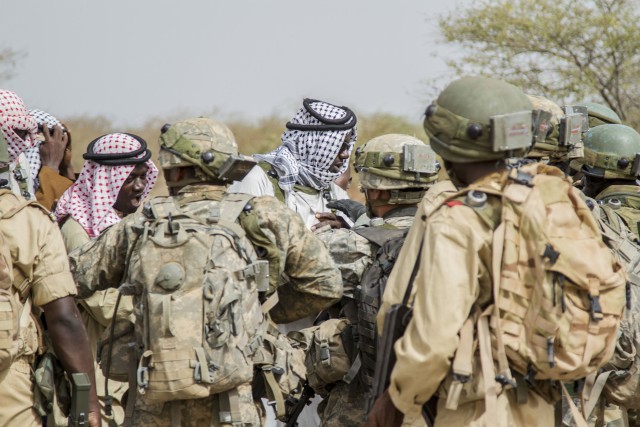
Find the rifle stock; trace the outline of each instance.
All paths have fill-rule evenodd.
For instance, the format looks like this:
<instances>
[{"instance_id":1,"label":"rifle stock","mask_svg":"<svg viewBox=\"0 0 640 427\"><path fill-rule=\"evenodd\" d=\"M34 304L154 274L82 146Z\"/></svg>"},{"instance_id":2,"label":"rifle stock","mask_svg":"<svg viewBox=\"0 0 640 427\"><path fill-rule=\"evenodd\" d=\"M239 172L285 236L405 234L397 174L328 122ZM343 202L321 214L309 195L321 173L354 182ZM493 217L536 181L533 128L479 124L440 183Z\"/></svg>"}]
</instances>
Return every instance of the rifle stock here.
<instances>
[{"instance_id":1,"label":"rifle stock","mask_svg":"<svg viewBox=\"0 0 640 427\"><path fill-rule=\"evenodd\" d=\"M286 427L297 427L298 425L297 420L304 407L308 405L310 401L315 395L315 391L305 382L300 396L294 404L287 409L287 414L285 424Z\"/></svg>"}]
</instances>

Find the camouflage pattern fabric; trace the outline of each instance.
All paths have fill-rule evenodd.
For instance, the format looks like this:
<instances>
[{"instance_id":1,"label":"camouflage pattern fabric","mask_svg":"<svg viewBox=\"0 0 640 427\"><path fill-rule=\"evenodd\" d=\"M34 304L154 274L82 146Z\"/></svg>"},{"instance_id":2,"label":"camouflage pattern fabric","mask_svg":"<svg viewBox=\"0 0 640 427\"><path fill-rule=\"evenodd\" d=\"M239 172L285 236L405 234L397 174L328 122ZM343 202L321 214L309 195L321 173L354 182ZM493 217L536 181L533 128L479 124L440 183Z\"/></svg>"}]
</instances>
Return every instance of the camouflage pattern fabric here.
<instances>
[{"instance_id":1,"label":"camouflage pattern fabric","mask_svg":"<svg viewBox=\"0 0 640 427\"><path fill-rule=\"evenodd\" d=\"M211 398L176 401L180 414L181 427L255 427L262 426L263 422L253 401L250 385L238 386L238 413L233 415L235 421L222 423L217 415L220 411L220 395L216 395ZM131 427L172 427L172 402L161 404L146 404L138 399L134 412Z\"/></svg>"},{"instance_id":2,"label":"camouflage pattern fabric","mask_svg":"<svg viewBox=\"0 0 640 427\"><path fill-rule=\"evenodd\" d=\"M640 236L640 231L639 227L640 219L640 186L634 185L611 185L595 197L595 199L606 203L616 199L621 203L620 208L616 209L616 213L623 219L626 224L636 237Z\"/></svg>"},{"instance_id":3,"label":"camouflage pattern fabric","mask_svg":"<svg viewBox=\"0 0 640 427\"><path fill-rule=\"evenodd\" d=\"M265 238L275 246L272 256L279 261L276 273L280 303L271 312L275 321L285 322L308 316L321 310L336 302L342 294L342 286L339 274L323 244L308 231L298 216L272 197L257 197L250 201L255 221ZM134 214L113 226L94 241L70 254L70 260L78 286L80 297L86 297L94 292L124 281L126 260L140 233L141 214ZM224 196L225 187L213 186L188 186L181 190L175 201L192 216L208 216L214 204ZM136 259L139 255L134 251L131 255L131 263L146 262L151 260ZM254 244L259 255L267 256L266 249Z\"/></svg>"}]
</instances>

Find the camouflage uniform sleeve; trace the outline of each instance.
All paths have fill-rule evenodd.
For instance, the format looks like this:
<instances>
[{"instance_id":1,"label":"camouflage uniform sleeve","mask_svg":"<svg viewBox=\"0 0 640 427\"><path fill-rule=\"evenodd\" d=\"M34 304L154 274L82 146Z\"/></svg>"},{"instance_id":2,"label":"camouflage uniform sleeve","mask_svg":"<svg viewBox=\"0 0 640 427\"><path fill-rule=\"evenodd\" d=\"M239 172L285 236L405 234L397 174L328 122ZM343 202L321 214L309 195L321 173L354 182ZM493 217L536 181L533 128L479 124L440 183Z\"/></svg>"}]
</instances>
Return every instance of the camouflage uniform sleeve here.
<instances>
[{"instance_id":1,"label":"camouflage uniform sleeve","mask_svg":"<svg viewBox=\"0 0 640 427\"><path fill-rule=\"evenodd\" d=\"M341 273L345 296L353 297L353 294L356 288L360 283L365 270L370 266L375 255L375 246L363 237L348 229L332 229L328 226L322 228L315 234L318 239L322 241L328 250L336 266Z\"/></svg>"},{"instance_id":2,"label":"camouflage uniform sleeve","mask_svg":"<svg viewBox=\"0 0 640 427\"><path fill-rule=\"evenodd\" d=\"M418 418L422 406L436 391L449 372L451 362L459 342L458 334L477 300L480 306L488 303L491 295L491 282L488 267L490 259L491 230L480 221L472 210L464 206L440 209L426 224L420 266L414 285L416 291L412 318L403 336L394 345L397 360L391 375L390 394L395 406L410 418ZM416 257L399 260L393 269L412 270Z\"/></svg>"},{"instance_id":3,"label":"camouflage uniform sleeve","mask_svg":"<svg viewBox=\"0 0 640 427\"><path fill-rule=\"evenodd\" d=\"M126 271L127 257L129 250L135 242L136 235L130 227L135 215L131 215L122 221L105 230L99 237L76 249L69 256L71 270L77 285L79 298L86 298L97 291L119 286L122 282Z\"/></svg>"},{"instance_id":4,"label":"camouflage uniform sleeve","mask_svg":"<svg viewBox=\"0 0 640 427\"><path fill-rule=\"evenodd\" d=\"M340 273L334 264L325 246L307 229L299 216L272 197L257 197L252 202L256 214L258 225L264 236L270 240L277 249L278 279L279 277L278 289L279 303L269 312L276 323L288 323L315 314L336 302L341 298L343 290Z\"/></svg>"}]
</instances>

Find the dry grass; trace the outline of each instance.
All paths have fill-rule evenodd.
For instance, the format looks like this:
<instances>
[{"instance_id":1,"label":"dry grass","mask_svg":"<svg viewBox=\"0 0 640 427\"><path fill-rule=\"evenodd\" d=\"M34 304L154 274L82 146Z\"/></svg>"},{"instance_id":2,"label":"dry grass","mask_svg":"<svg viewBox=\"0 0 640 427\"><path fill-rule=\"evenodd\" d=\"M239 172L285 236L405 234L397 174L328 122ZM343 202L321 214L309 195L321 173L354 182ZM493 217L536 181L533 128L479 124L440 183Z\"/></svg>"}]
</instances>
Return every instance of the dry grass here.
<instances>
[{"instance_id":1,"label":"dry grass","mask_svg":"<svg viewBox=\"0 0 640 427\"><path fill-rule=\"evenodd\" d=\"M147 141L153 153L153 160L157 161L159 131L164 123L180 120L181 116L168 119L155 118L136 128L115 128L107 118L100 116L69 117L65 121L73 136L73 166L76 172L80 172L83 162L82 155L85 151L88 143L98 136L111 132L129 132L139 135ZM271 115L255 121L238 118L231 118L224 121L234 133L241 153L246 154L264 153L280 145L280 137L288 118ZM388 114L380 113L358 117L358 146L374 137L389 133L403 133L415 136L426 141L427 138L420 123L409 123L406 119ZM363 200L358 188L358 179L357 174L353 174L353 183L349 193L354 199ZM167 195L167 190L162 175L151 195Z\"/></svg>"}]
</instances>

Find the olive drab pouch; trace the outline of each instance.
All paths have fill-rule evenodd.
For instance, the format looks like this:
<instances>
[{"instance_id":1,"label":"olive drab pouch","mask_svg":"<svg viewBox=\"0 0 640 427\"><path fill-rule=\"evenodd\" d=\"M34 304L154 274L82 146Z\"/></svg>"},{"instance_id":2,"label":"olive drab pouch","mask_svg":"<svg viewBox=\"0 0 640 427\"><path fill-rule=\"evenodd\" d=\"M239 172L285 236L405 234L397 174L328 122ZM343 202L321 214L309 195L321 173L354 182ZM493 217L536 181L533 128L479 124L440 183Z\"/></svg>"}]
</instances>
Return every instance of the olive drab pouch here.
<instances>
[{"instance_id":1,"label":"olive drab pouch","mask_svg":"<svg viewBox=\"0 0 640 427\"><path fill-rule=\"evenodd\" d=\"M355 351L353 340L353 332L351 323L345 318L327 320L319 325L296 332L292 332L288 335L307 348L305 361L308 383L321 396L327 396L331 385L344 379L351 368Z\"/></svg>"},{"instance_id":2,"label":"olive drab pouch","mask_svg":"<svg viewBox=\"0 0 640 427\"><path fill-rule=\"evenodd\" d=\"M613 356L619 326L625 304L625 271L603 242L600 231L589 209L564 173L557 168L536 163L508 170L500 177L500 186L486 185L481 180L444 202L456 199L480 213L486 196L499 197L501 208L500 218L494 226L492 250L493 304L484 310L476 309L474 325L464 325L453 365L454 380L450 396L456 396L456 388L469 379L474 335L477 339L485 390L487 413L496 412L496 390L516 386L512 370L529 381L540 380L572 381L583 378L601 368ZM450 409L458 405L453 397L446 403ZM474 328L476 333L464 333ZM495 373L494 360L499 368Z\"/></svg>"},{"instance_id":3,"label":"olive drab pouch","mask_svg":"<svg viewBox=\"0 0 640 427\"><path fill-rule=\"evenodd\" d=\"M129 382L131 347L136 345L136 340L134 332L134 324L129 317L129 313L119 310L112 320L115 324L110 323L103 332L97 344L97 360L100 365L103 375L107 378L116 381L125 382ZM131 296L121 296L121 298L131 298ZM114 328L113 335L111 332L112 325Z\"/></svg>"},{"instance_id":4,"label":"olive drab pouch","mask_svg":"<svg viewBox=\"0 0 640 427\"><path fill-rule=\"evenodd\" d=\"M286 415L286 404L292 398L297 399L301 393L306 376L305 353L303 349L297 346L295 341L291 340L284 334L279 331L273 322L269 321L263 344L256 352L253 358L255 369L256 369L253 382L253 390L254 398L265 398L269 401L274 403L274 410L277 418L283 420Z\"/></svg>"},{"instance_id":5,"label":"olive drab pouch","mask_svg":"<svg viewBox=\"0 0 640 427\"><path fill-rule=\"evenodd\" d=\"M134 289L135 331L141 353L136 371L138 393L150 402L161 402L201 398L231 390L242 384L250 382L253 376L252 357L261 344L266 325L258 296L258 283L267 279L264 261L258 260L253 247L236 221L242 210L250 208L250 196L232 193L219 202L212 201L208 216L197 216L189 212L189 205L179 206L173 198L156 198L146 205L144 212L146 219L140 226L140 236L128 269L128 285Z\"/></svg>"}]
</instances>

